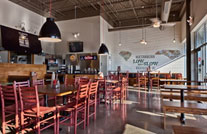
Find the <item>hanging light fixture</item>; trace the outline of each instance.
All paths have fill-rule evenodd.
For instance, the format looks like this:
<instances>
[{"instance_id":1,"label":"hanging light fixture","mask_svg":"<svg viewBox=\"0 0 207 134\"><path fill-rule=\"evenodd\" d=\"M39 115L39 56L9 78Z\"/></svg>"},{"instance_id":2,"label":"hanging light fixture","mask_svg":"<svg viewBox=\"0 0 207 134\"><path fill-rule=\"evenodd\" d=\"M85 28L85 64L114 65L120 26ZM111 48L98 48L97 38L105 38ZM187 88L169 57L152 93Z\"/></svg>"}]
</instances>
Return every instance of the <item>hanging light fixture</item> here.
<instances>
[{"instance_id":1,"label":"hanging light fixture","mask_svg":"<svg viewBox=\"0 0 207 134\"><path fill-rule=\"evenodd\" d=\"M175 34L175 26L176 26L175 24L173 28L174 30L174 36L173 43L176 43Z\"/></svg>"},{"instance_id":2,"label":"hanging light fixture","mask_svg":"<svg viewBox=\"0 0 207 134\"><path fill-rule=\"evenodd\" d=\"M144 30L143 17L142 19L142 39L140 41L141 44L145 44L144 35Z\"/></svg>"},{"instance_id":3,"label":"hanging light fixture","mask_svg":"<svg viewBox=\"0 0 207 134\"><path fill-rule=\"evenodd\" d=\"M78 32L74 33L73 34L74 38L77 39L80 35L80 33ZM77 13L77 6L75 6L75 13L74 18L75 16L75 21L76 23Z\"/></svg>"},{"instance_id":4,"label":"hanging light fixture","mask_svg":"<svg viewBox=\"0 0 207 134\"><path fill-rule=\"evenodd\" d=\"M122 46L121 39L121 29L119 32L119 44L117 45ZM121 22L119 22L119 27L121 27Z\"/></svg>"},{"instance_id":5,"label":"hanging light fixture","mask_svg":"<svg viewBox=\"0 0 207 134\"><path fill-rule=\"evenodd\" d=\"M155 28L159 28L161 24L161 22L158 17L158 13L157 4L157 0L156 1L156 19L154 20L153 27Z\"/></svg>"},{"instance_id":6,"label":"hanging light fixture","mask_svg":"<svg viewBox=\"0 0 207 134\"><path fill-rule=\"evenodd\" d=\"M98 54L109 54L109 52L107 46L103 43L101 43L101 45L99 49ZM103 23L103 31L102 29L103 33L103 42L104 40L104 20ZM104 9L103 4L104 6L104 0L102 2L102 9L103 11L102 12L104 13Z\"/></svg>"},{"instance_id":7,"label":"hanging light fixture","mask_svg":"<svg viewBox=\"0 0 207 134\"><path fill-rule=\"evenodd\" d=\"M43 25L40 31L39 36L39 40L47 42L58 42L62 41L61 38L61 34L57 26L54 21L54 18L51 17L51 12L52 4L51 0L50 1L50 17L47 18L45 23Z\"/></svg>"},{"instance_id":8,"label":"hanging light fixture","mask_svg":"<svg viewBox=\"0 0 207 134\"><path fill-rule=\"evenodd\" d=\"M145 29L145 40L144 38L145 42L144 44L147 45L148 44L146 38L146 26ZM146 23L146 17L145 19L145 25Z\"/></svg>"},{"instance_id":9,"label":"hanging light fixture","mask_svg":"<svg viewBox=\"0 0 207 134\"><path fill-rule=\"evenodd\" d=\"M145 39L144 45L147 45L146 34L146 27L145 29L145 37L144 41Z\"/></svg>"}]
</instances>

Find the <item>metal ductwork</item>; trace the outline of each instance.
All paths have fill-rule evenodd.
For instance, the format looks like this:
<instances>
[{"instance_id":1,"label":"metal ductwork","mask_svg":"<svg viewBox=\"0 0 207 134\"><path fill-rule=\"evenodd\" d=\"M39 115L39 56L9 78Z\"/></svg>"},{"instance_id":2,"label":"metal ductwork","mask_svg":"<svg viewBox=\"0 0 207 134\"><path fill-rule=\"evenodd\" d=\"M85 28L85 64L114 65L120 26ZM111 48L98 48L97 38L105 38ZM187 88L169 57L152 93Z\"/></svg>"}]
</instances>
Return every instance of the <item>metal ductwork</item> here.
<instances>
[{"instance_id":1,"label":"metal ductwork","mask_svg":"<svg viewBox=\"0 0 207 134\"><path fill-rule=\"evenodd\" d=\"M170 12L172 3L172 0L163 0L162 3L161 17L162 22L168 22Z\"/></svg>"}]
</instances>

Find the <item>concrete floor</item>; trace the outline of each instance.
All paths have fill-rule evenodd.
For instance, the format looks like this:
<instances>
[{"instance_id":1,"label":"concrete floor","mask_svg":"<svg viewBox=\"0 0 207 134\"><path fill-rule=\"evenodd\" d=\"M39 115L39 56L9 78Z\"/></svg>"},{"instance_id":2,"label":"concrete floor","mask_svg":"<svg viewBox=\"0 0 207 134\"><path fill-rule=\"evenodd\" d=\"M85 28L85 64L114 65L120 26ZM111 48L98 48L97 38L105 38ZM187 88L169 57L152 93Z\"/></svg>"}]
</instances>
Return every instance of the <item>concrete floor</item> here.
<instances>
[{"instance_id":1,"label":"concrete floor","mask_svg":"<svg viewBox=\"0 0 207 134\"><path fill-rule=\"evenodd\" d=\"M178 117L179 114L169 113L167 115L167 128L165 131L163 128L163 114L161 111L161 105L159 92L155 90L149 92L136 90L138 89L131 88L128 92L128 97L126 101L121 105L118 103L107 107L103 104L98 105L97 110L97 121L90 120L90 126L83 130L82 126L78 127L78 134L151 134L155 133L160 134L172 134L172 125L180 125ZM206 120L207 122L207 116L191 115L186 115L186 126L203 127L207 127ZM59 132L62 134L73 134L73 128L69 129L68 127L64 126L59 126L63 129ZM53 128L50 128L42 132L44 134L53 134Z\"/></svg>"}]
</instances>

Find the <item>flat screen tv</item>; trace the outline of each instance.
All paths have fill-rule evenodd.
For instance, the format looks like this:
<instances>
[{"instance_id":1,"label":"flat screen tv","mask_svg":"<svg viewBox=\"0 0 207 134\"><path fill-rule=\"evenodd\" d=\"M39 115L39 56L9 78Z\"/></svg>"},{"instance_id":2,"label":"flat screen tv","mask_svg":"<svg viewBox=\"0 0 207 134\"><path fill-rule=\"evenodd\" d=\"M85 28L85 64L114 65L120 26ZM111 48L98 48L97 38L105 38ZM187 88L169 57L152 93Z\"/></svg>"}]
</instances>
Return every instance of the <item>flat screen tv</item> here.
<instances>
[{"instance_id":1,"label":"flat screen tv","mask_svg":"<svg viewBox=\"0 0 207 134\"><path fill-rule=\"evenodd\" d=\"M83 52L83 42L69 42L69 52Z\"/></svg>"}]
</instances>

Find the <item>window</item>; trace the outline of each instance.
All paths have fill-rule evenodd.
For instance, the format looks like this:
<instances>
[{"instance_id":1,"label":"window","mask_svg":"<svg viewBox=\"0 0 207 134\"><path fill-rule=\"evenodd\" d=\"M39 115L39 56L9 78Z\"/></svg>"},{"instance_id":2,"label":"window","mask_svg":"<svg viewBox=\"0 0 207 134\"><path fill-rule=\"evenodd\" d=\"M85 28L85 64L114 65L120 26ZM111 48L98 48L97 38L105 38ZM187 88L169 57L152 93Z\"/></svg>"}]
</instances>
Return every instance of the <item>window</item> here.
<instances>
[{"instance_id":1,"label":"window","mask_svg":"<svg viewBox=\"0 0 207 134\"><path fill-rule=\"evenodd\" d=\"M206 42L206 36L205 38L206 33L205 35L206 30L205 32L206 27L205 26L207 25L203 25L196 31L195 36L195 47L197 48L202 45Z\"/></svg>"}]
</instances>

